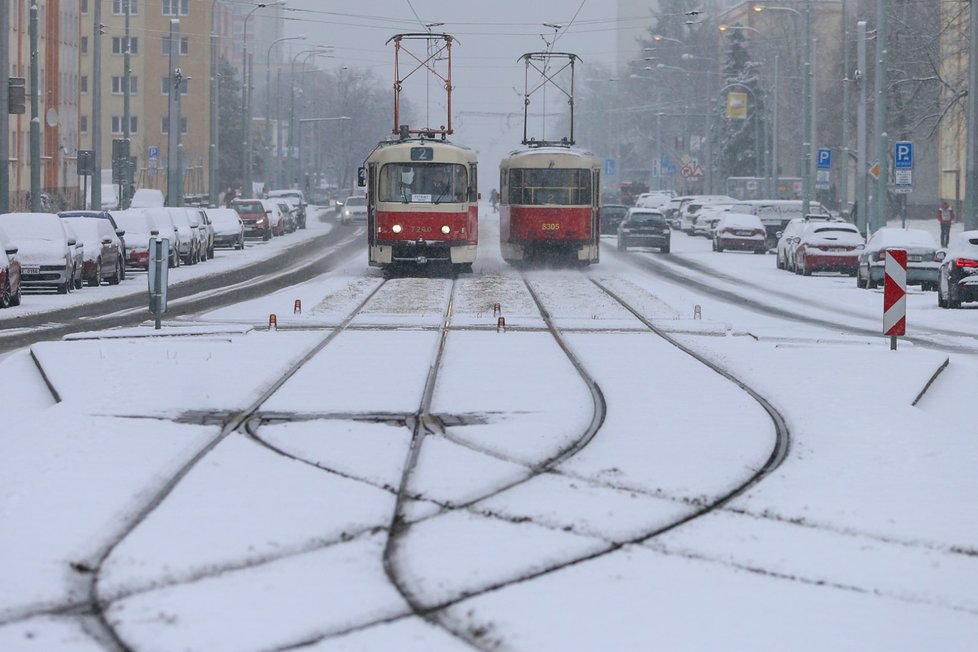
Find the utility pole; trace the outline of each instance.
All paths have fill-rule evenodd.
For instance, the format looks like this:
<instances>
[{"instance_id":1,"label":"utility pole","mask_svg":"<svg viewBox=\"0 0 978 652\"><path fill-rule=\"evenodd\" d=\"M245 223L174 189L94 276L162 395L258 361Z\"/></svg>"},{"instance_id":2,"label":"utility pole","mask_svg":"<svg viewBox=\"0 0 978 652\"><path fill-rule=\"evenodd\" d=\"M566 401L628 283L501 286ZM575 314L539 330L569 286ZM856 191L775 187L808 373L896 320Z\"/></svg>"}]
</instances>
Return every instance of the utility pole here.
<instances>
[{"instance_id":1,"label":"utility pole","mask_svg":"<svg viewBox=\"0 0 978 652\"><path fill-rule=\"evenodd\" d=\"M848 210L849 186L848 182L850 163L849 132L849 103L850 75L848 25L848 2L843 0L842 5L843 19L842 32L843 61L842 100L843 107L842 114L842 163L840 183L840 210Z\"/></svg>"},{"instance_id":2,"label":"utility pole","mask_svg":"<svg viewBox=\"0 0 978 652\"><path fill-rule=\"evenodd\" d=\"M209 204L217 207L219 198L219 189L217 176L218 158L218 74L217 70L218 62L218 38L216 19L216 6L217 0L211 0L210 65L209 71L210 75L209 130L210 135L208 169Z\"/></svg>"},{"instance_id":3,"label":"utility pole","mask_svg":"<svg viewBox=\"0 0 978 652\"><path fill-rule=\"evenodd\" d=\"M976 132L978 128L978 92L974 93L969 91L967 101L968 116L967 135L965 199L963 220L965 230L978 229L978 181L977 158L978 136ZM978 9L972 1L969 11L969 89L978 89L978 45L975 40L978 36Z\"/></svg>"},{"instance_id":4,"label":"utility pole","mask_svg":"<svg viewBox=\"0 0 978 652\"><path fill-rule=\"evenodd\" d=\"M856 225L861 233L868 234L867 227L869 223L868 217L869 213L867 178L868 165L867 156L867 130L866 119L867 115L866 86L867 55L866 50L867 25L866 21L857 21L857 69L855 75L855 79L858 89L857 124L856 186Z\"/></svg>"},{"instance_id":5,"label":"utility pole","mask_svg":"<svg viewBox=\"0 0 978 652\"><path fill-rule=\"evenodd\" d=\"M0 33L5 43L4 47L0 47L0 213L9 212L9 87L9 48L6 44L9 34L9 0L0 0Z\"/></svg>"},{"instance_id":6,"label":"utility pole","mask_svg":"<svg viewBox=\"0 0 978 652\"><path fill-rule=\"evenodd\" d=\"M885 226L887 221L888 167L888 135L886 130L888 77L887 73L888 57L888 30L886 2L878 2L876 48L877 59L876 82L876 102L875 125L877 137L877 155L879 163L879 177L876 183L874 219L870 230L874 231Z\"/></svg>"},{"instance_id":7,"label":"utility pole","mask_svg":"<svg viewBox=\"0 0 978 652\"><path fill-rule=\"evenodd\" d=\"M101 78L101 41L103 26L101 22L101 0L91 0L93 7L93 47L92 96L92 123L91 127L93 156L92 167L91 198L90 207L95 210L101 209L101 170L102 166L101 129L101 95L102 91Z\"/></svg>"},{"instance_id":8,"label":"utility pole","mask_svg":"<svg viewBox=\"0 0 978 652\"><path fill-rule=\"evenodd\" d=\"M38 49L38 9L36 0L32 0L29 10L30 71L31 106L30 135L30 212L37 212L41 211L40 190L41 157L40 148L39 88Z\"/></svg>"},{"instance_id":9,"label":"utility pole","mask_svg":"<svg viewBox=\"0 0 978 652\"><path fill-rule=\"evenodd\" d=\"M179 43L180 29L179 19L170 19L170 42L171 46L169 57L168 130L167 175L167 206L182 206L182 175L180 151L181 119L180 114L180 100L182 73L178 67L179 59L179 47L174 45Z\"/></svg>"},{"instance_id":10,"label":"utility pole","mask_svg":"<svg viewBox=\"0 0 978 652\"><path fill-rule=\"evenodd\" d=\"M812 162L811 149L813 144L811 138L813 119L811 112L812 98L812 20L812 0L806 0L804 12L804 76L802 134L803 146L802 167L802 211L805 216L809 213L812 196L812 177L811 172Z\"/></svg>"},{"instance_id":11,"label":"utility pole","mask_svg":"<svg viewBox=\"0 0 978 652\"><path fill-rule=\"evenodd\" d=\"M125 0L124 57L123 62L124 66L123 75L123 137L127 142L131 142L131 125L130 88L131 58L130 21L131 13L130 8L132 0ZM120 209L128 208L132 190L132 167L130 163L131 158L125 162L124 182L120 193L119 202ZM171 48L175 46L172 42Z\"/></svg>"},{"instance_id":12,"label":"utility pole","mask_svg":"<svg viewBox=\"0 0 978 652\"><path fill-rule=\"evenodd\" d=\"M769 188L768 196L775 199L779 198L777 194L778 190L780 169L779 168L778 136L779 132L779 110L778 93L780 81L780 70L779 55L776 54L774 60L774 76L773 109L771 172L771 185Z\"/></svg>"}]
</instances>

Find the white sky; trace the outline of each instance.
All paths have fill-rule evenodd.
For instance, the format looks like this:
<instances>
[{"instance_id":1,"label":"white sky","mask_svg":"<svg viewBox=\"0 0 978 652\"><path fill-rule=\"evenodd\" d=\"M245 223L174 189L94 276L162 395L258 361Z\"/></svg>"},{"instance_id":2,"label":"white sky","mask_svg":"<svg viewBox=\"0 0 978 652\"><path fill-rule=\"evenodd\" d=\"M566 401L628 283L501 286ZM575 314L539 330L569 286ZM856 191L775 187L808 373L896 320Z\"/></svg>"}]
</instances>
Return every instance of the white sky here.
<instances>
[{"instance_id":1,"label":"white sky","mask_svg":"<svg viewBox=\"0 0 978 652\"><path fill-rule=\"evenodd\" d=\"M393 77L393 48L385 43L393 34L422 31L421 23L442 22L446 23L432 29L453 35L460 43L453 49L455 142L473 147L479 154L483 169L492 171L505 153L519 145L522 135L524 68L518 57L525 53L547 49L541 34L551 40L554 31L542 24L554 23L566 26L553 49L576 54L584 61L578 69L578 81L587 77L589 66L614 67L617 30L621 28L641 33L633 21L618 22L614 0L552 0L545 3L504 0L486 3L421 0L377 0L361 5L330 3L328 11L319 0L290 0L287 6L301 11L285 12L286 18L298 18L286 24L286 35L307 34L309 41L336 46L336 61L324 60L319 65L345 65L370 68L385 82ZM506 113L514 114L507 122Z\"/></svg>"}]
</instances>

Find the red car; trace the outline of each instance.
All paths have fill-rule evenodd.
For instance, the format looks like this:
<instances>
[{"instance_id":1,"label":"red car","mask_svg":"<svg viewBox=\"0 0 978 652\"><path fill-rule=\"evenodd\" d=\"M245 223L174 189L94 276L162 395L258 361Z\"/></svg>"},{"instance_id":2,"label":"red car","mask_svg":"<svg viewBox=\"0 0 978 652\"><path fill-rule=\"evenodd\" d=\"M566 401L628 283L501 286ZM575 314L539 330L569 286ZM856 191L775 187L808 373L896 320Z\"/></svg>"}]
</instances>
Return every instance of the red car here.
<instances>
[{"instance_id":1,"label":"red car","mask_svg":"<svg viewBox=\"0 0 978 652\"><path fill-rule=\"evenodd\" d=\"M234 199L230 207L237 211L244 227L246 236L261 236L263 240L271 240L273 233L273 226L269 209L258 199Z\"/></svg>"},{"instance_id":2,"label":"red car","mask_svg":"<svg viewBox=\"0 0 978 652\"><path fill-rule=\"evenodd\" d=\"M962 302L978 302L978 229L957 234L946 253L942 252L938 283L938 307L956 309L961 307Z\"/></svg>"},{"instance_id":3,"label":"red car","mask_svg":"<svg viewBox=\"0 0 978 652\"><path fill-rule=\"evenodd\" d=\"M855 225L841 222L812 222L807 225L795 244L793 268L797 274L810 275L814 272L831 271L843 272L851 276L856 276L859 264L859 255L865 246L865 240Z\"/></svg>"},{"instance_id":4,"label":"red car","mask_svg":"<svg viewBox=\"0 0 978 652\"><path fill-rule=\"evenodd\" d=\"M721 213L714 232L713 251L722 252L727 249L752 251L757 254L764 254L767 250L765 229L759 217L753 214L728 212Z\"/></svg>"},{"instance_id":5,"label":"red car","mask_svg":"<svg viewBox=\"0 0 978 652\"><path fill-rule=\"evenodd\" d=\"M0 308L21 305L21 266L15 255L18 251L17 247L9 243L4 233L0 230Z\"/></svg>"}]
</instances>

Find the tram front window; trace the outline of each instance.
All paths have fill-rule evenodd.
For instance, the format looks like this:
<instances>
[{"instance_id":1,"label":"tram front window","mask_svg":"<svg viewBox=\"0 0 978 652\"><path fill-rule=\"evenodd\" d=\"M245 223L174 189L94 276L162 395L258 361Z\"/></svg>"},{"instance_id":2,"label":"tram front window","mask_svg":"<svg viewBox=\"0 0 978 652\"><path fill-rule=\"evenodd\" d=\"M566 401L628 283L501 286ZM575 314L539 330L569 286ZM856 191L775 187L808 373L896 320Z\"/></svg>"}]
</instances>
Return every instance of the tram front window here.
<instances>
[{"instance_id":1,"label":"tram front window","mask_svg":"<svg viewBox=\"0 0 978 652\"><path fill-rule=\"evenodd\" d=\"M509 203L527 205L589 205L591 201L591 171L586 169L531 169L515 168L510 170L509 181Z\"/></svg>"},{"instance_id":2,"label":"tram front window","mask_svg":"<svg viewBox=\"0 0 978 652\"><path fill-rule=\"evenodd\" d=\"M383 202L422 203L464 202L467 194L467 171L465 165L455 164L433 163L422 164L416 163L390 163L383 166L379 177L378 199Z\"/></svg>"}]
</instances>

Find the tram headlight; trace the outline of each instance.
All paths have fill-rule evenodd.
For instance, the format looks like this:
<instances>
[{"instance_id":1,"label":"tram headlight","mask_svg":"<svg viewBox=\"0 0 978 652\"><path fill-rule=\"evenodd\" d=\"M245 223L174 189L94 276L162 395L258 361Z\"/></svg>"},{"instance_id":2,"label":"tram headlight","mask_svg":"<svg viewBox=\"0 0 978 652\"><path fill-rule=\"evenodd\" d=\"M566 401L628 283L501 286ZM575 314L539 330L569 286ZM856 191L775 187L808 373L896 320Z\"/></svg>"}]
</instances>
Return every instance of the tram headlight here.
<instances>
[{"instance_id":1,"label":"tram headlight","mask_svg":"<svg viewBox=\"0 0 978 652\"><path fill-rule=\"evenodd\" d=\"M444 224L441 228L441 232L446 235L448 235L449 234L451 230L449 226Z\"/></svg>"},{"instance_id":2,"label":"tram headlight","mask_svg":"<svg viewBox=\"0 0 978 652\"><path fill-rule=\"evenodd\" d=\"M401 233L402 229L401 225L397 224L394 224L391 229L393 233L397 234Z\"/></svg>"}]
</instances>

